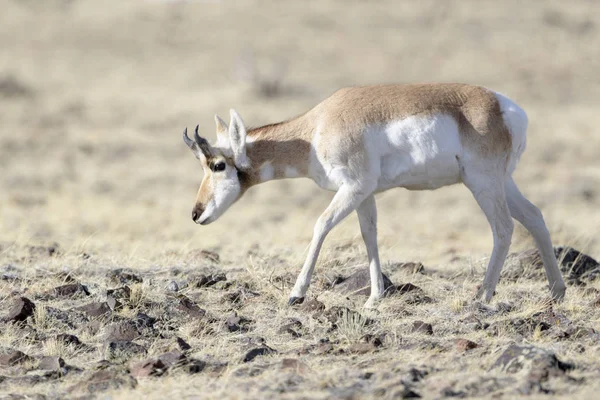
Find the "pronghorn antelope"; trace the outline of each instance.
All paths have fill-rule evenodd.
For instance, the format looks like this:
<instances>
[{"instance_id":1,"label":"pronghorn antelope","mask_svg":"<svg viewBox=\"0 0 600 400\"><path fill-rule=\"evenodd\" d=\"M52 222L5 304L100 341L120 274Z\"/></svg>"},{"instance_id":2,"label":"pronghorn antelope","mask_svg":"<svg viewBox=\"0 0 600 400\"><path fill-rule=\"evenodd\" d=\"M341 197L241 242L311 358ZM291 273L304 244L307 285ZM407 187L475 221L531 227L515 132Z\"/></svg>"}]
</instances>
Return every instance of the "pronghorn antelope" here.
<instances>
[{"instance_id":1,"label":"pronghorn antelope","mask_svg":"<svg viewBox=\"0 0 600 400\"><path fill-rule=\"evenodd\" d=\"M183 136L185 142L201 162L204 174L191 218L202 226L215 221L252 186L273 179L309 177L322 188L336 192L330 204L317 220L306 260L289 298L289 304L303 302L320 250L327 233L353 211L357 211L362 235L368 254L371 283L371 294L365 306L373 308L384 293L384 289L377 244L377 215L375 194L398 186L413 190L431 190L461 182L470 190L489 221L493 234L493 250L484 280L476 296L490 302L494 293L511 241L514 217L532 234L540 251L553 299L563 299L566 289L554 254L550 236L540 211L522 195L511 176L525 147L528 120L524 111L507 97L482 87L463 84L417 84L342 88L306 113L287 121L247 130L239 114L231 109L229 126L219 117L215 116L218 141L212 146L198 134L198 126L192 141L185 130Z\"/></svg>"}]
</instances>

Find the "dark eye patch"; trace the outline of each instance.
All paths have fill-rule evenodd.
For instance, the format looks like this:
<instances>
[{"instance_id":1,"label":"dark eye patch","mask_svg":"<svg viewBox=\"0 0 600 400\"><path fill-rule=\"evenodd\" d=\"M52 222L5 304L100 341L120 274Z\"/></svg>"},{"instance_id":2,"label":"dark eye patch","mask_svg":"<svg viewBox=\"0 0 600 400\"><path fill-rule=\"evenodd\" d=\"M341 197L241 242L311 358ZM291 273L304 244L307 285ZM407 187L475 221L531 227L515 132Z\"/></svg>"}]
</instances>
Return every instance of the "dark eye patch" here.
<instances>
[{"instance_id":1,"label":"dark eye patch","mask_svg":"<svg viewBox=\"0 0 600 400\"><path fill-rule=\"evenodd\" d=\"M223 171L226 169L226 165L225 162L221 161L217 161L219 162L212 163L210 167L213 172L218 172Z\"/></svg>"}]
</instances>

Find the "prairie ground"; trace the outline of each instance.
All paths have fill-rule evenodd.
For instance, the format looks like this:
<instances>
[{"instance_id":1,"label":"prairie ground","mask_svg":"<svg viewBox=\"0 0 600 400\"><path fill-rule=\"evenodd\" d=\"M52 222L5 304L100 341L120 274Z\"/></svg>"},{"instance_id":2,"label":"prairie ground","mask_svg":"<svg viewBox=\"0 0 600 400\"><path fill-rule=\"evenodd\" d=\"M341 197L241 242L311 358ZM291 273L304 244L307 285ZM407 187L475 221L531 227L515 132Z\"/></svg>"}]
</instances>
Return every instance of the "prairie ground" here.
<instances>
[{"instance_id":1,"label":"prairie ground","mask_svg":"<svg viewBox=\"0 0 600 400\"><path fill-rule=\"evenodd\" d=\"M476 303L471 298L482 278L493 240L486 220L469 192L460 185L426 193L394 189L378 196L380 252L385 272L397 289L376 311L361 310L366 297L344 293L333 283L367 267L366 254L354 214L328 236L309 293L313 307L287 307L287 296L302 263L315 221L333 196L307 180L283 180L253 188L218 221L202 228L189 218L203 172L180 138L183 128L200 124L202 135L214 139L213 113L225 117L233 106L251 127L282 120L304 112L342 86L398 82L458 81L479 84L509 95L529 114L528 147L514 176L524 194L542 210L556 246L571 246L596 259L600 258L600 137L596 127L600 124L600 7L592 1L500 2L474 1L367 2L147 1L3 1L0 8L0 313L0 396L151 398L171 396L213 398L407 398L552 396L595 398L600 370L598 284L591 261L585 274L571 279L565 302L551 305L542 270L522 254L507 268L491 305ZM498 367L495 362L510 345L531 345L548 352L521 368ZM517 225L511 251L519 252L533 248L533 240ZM176 362L155 359L176 350ZM255 359L243 361L251 349L262 349ZM20 306L28 316L9 318ZM563 262L566 276L573 272L573 263ZM150 359L144 369L135 363Z\"/></svg>"}]
</instances>

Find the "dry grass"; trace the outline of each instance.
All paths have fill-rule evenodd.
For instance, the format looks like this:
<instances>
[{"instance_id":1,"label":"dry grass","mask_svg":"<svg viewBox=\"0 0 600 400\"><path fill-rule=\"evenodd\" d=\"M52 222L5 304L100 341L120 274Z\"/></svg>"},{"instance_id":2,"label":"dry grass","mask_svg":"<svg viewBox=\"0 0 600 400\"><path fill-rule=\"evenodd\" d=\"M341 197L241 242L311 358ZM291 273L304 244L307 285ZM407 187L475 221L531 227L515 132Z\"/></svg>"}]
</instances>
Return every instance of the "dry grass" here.
<instances>
[{"instance_id":1,"label":"dry grass","mask_svg":"<svg viewBox=\"0 0 600 400\"><path fill-rule=\"evenodd\" d=\"M544 281L525 278L500 284L490 312L472 303L472 294L482 278L492 240L487 223L468 190L458 186L431 192L390 191L378 196L380 253L383 261L420 261L426 265L425 274L387 268L394 283L412 283L422 288L430 303L407 296L387 298L375 313L362 311L363 298L349 298L324 288L335 274L345 275L367 263L355 215L341 224L327 239L309 295L331 307L346 307L361 314L346 313L333 332L325 322L286 305L288 293L305 255L314 222L333 196L305 180L271 182L253 189L216 223L198 229L189 218L201 171L179 136L182 129L199 123L205 136L214 138L212 116L235 106L250 126L277 121L303 112L341 86L387 82L462 81L488 86L515 98L529 113L528 148L515 174L522 191L541 208L556 244L571 245L599 259L600 255L600 185L598 100L600 96L600 8L590 1L503 2L453 1L390 2L346 2L335 0L274 6L258 1L237 2L217 1L163 2L158 1L100 2L84 1L5 1L0 18L0 115L0 274L19 275L19 280L0 280L0 315L4 314L15 295L26 295L38 304L29 331L5 323L0 330L0 347L18 349L32 356L59 355L69 364L84 367L104 358L102 335L82 325L72 329L51 317L52 308L63 310L104 299L103 290L116 287L105 278L108 270L125 267L144 275L144 282L130 285L132 298L110 318L133 318L141 311L157 318L163 337L143 337L151 357L171 348L175 335L191 343L194 357L230 363L221 375L176 373L162 378L140 379L137 389L109 391L113 398L165 397L262 398L393 397L411 366L430 373L418 389L422 397L439 397L444 387L473 396L517 397L511 377L487 369L510 343L532 343L556 351L560 358L578 365L572 376L584 381L553 379L546 386L565 398L593 398L598 389L598 339L555 339L538 324L522 336L509 321L530 318L549 307ZM231 280L260 295L243 297L242 307L223 300L224 289L183 287L180 291L210 313L211 319L175 321L164 306L174 299L165 289L171 280L182 281L204 269L223 270ZM553 308L576 324L600 331L600 312L590 305L596 296L581 288L569 287L567 300ZM69 373L61 379L27 386L0 380L0 393L46 394L58 398L81 378ZM66 273L88 286L92 296L60 299L43 297L51 289L67 282ZM260 337L280 353L247 365L240 361L249 340ZM365 354L342 353L366 334L385 334L384 348ZM223 321L235 311L252 321L248 332L226 332ZM57 333L75 333L90 349L73 349L54 339ZM497 328L497 334L471 329L461 321L472 314ZM333 353L317 355L297 352L326 338L334 345ZM294 339L278 330L290 317L302 321L301 337ZM532 240L522 227L516 227L512 250L531 248ZM280 367L281 358L297 358L308 366L304 373L293 373ZM461 355L452 348L456 337L467 337L481 346ZM427 321L434 326L434 336L410 332L413 320ZM222 260L217 264L192 256L197 249L217 250ZM58 243L60 254L49 257L30 247ZM508 313L497 312L502 302L513 307ZM32 374L36 363L23 367Z\"/></svg>"}]
</instances>

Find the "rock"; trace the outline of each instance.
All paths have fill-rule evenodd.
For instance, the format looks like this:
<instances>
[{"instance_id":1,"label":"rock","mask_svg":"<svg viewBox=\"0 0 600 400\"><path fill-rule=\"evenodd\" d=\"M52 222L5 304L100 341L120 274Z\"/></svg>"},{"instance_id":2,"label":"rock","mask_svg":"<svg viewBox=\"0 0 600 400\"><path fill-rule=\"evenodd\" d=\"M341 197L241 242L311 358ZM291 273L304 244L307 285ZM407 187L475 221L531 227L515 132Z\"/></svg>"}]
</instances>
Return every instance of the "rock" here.
<instances>
[{"instance_id":1,"label":"rock","mask_svg":"<svg viewBox=\"0 0 600 400\"><path fill-rule=\"evenodd\" d=\"M131 341L136 339L140 337L140 333L135 322L133 321L124 321L108 325L105 330L105 335L104 339L107 341Z\"/></svg>"},{"instance_id":2,"label":"rock","mask_svg":"<svg viewBox=\"0 0 600 400\"><path fill-rule=\"evenodd\" d=\"M393 392L391 398L398 399L405 399L422 398L419 394L409 387L405 385L400 385L403 386L399 389Z\"/></svg>"},{"instance_id":3,"label":"rock","mask_svg":"<svg viewBox=\"0 0 600 400\"><path fill-rule=\"evenodd\" d=\"M57 342L61 343L67 346L73 346L78 347L83 345L77 336L70 334L58 334L56 337Z\"/></svg>"},{"instance_id":4,"label":"rock","mask_svg":"<svg viewBox=\"0 0 600 400\"><path fill-rule=\"evenodd\" d=\"M110 270L107 276L111 283L116 284L123 284L140 283L144 282L142 278L131 271L132 270L121 268Z\"/></svg>"},{"instance_id":5,"label":"rock","mask_svg":"<svg viewBox=\"0 0 600 400\"><path fill-rule=\"evenodd\" d=\"M29 317L33 315L36 306L32 301L25 297L19 297L14 300L12 305L5 320L15 322L20 322L25 321Z\"/></svg>"},{"instance_id":6,"label":"rock","mask_svg":"<svg viewBox=\"0 0 600 400\"><path fill-rule=\"evenodd\" d=\"M200 288L212 286L219 282L227 280L225 273L216 273L208 275L201 274L190 279L189 287Z\"/></svg>"},{"instance_id":7,"label":"rock","mask_svg":"<svg viewBox=\"0 0 600 400\"><path fill-rule=\"evenodd\" d=\"M169 291L174 292L178 292L179 290L179 286L176 281L172 281L168 284L167 289Z\"/></svg>"},{"instance_id":8,"label":"rock","mask_svg":"<svg viewBox=\"0 0 600 400\"><path fill-rule=\"evenodd\" d=\"M138 362L132 364L129 369L132 376L137 378L142 377L155 376L159 376L163 374L166 369L165 365L163 363L160 359L150 359Z\"/></svg>"},{"instance_id":9,"label":"rock","mask_svg":"<svg viewBox=\"0 0 600 400\"><path fill-rule=\"evenodd\" d=\"M118 301L123 302L129 302L131 294L131 290L129 286L123 286L116 288L107 290L106 293L107 298L111 297Z\"/></svg>"},{"instance_id":10,"label":"rock","mask_svg":"<svg viewBox=\"0 0 600 400\"><path fill-rule=\"evenodd\" d=\"M79 283L71 283L60 286L54 288L47 294L52 295L59 297L73 297L79 295L84 295L86 296L90 294L87 288L83 285Z\"/></svg>"},{"instance_id":11,"label":"rock","mask_svg":"<svg viewBox=\"0 0 600 400\"><path fill-rule=\"evenodd\" d=\"M333 351L334 347L332 343L327 340L321 340L312 350L311 352L316 355L320 355L327 354Z\"/></svg>"},{"instance_id":12,"label":"rock","mask_svg":"<svg viewBox=\"0 0 600 400\"><path fill-rule=\"evenodd\" d=\"M109 306L106 302L93 302L75 309L84 313L91 317L99 317L111 312L111 308Z\"/></svg>"},{"instance_id":13,"label":"rock","mask_svg":"<svg viewBox=\"0 0 600 400\"><path fill-rule=\"evenodd\" d=\"M420 290L416 290L407 293L402 296L404 303L411 305L424 304L434 303L435 301L434 299L426 295Z\"/></svg>"},{"instance_id":14,"label":"rock","mask_svg":"<svg viewBox=\"0 0 600 400\"><path fill-rule=\"evenodd\" d=\"M181 310L190 316L196 318L203 318L206 314L206 310L202 309L191 300L185 296L179 296L179 303L177 309Z\"/></svg>"},{"instance_id":15,"label":"rock","mask_svg":"<svg viewBox=\"0 0 600 400\"><path fill-rule=\"evenodd\" d=\"M0 354L0 367L9 367L21 364L30 361L31 357L22 352L18 350L10 350L4 354Z\"/></svg>"},{"instance_id":16,"label":"rock","mask_svg":"<svg viewBox=\"0 0 600 400\"><path fill-rule=\"evenodd\" d=\"M107 360L111 361L122 362L127 360L135 356L146 355L147 351L145 347L133 342L127 341L113 341L109 342L106 342L105 345L104 355Z\"/></svg>"},{"instance_id":17,"label":"rock","mask_svg":"<svg viewBox=\"0 0 600 400\"><path fill-rule=\"evenodd\" d=\"M200 373L200 372L204 371L208 364L204 361L195 359L190 359L183 367L183 368L187 373L192 374Z\"/></svg>"},{"instance_id":18,"label":"rock","mask_svg":"<svg viewBox=\"0 0 600 400\"><path fill-rule=\"evenodd\" d=\"M250 329L248 326L252 321L244 317L238 316L234 314L227 318L225 325L229 332L237 332L239 331L246 332Z\"/></svg>"},{"instance_id":19,"label":"rock","mask_svg":"<svg viewBox=\"0 0 600 400\"><path fill-rule=\"evenodd\" d=\"M555 247L554 252L559 264L560 269L567 281L571 284L579 285L583 281L591 281L597 279L600 275L600 263L591 257L570 247ZM540 280L546 279L540 254L537 249L530 249L525 251L517 253L511 253L507 258L502 279L514 280L526 278Z\"/></svg>"},{"instance_id":20,"label":"rock","mask_svg":"<svg viewBox=\"0 0 600 400\"><path fill-rule=\"evenodd\" d=\"M333 289L344 294L352 294L368 296L370 295L371 286L370 279L370 273L367 267L358 270L338 284ZM384 287L386 295L393 292L396 288L385 274L383 274Z\"/></svg>"},{"instance_id":21,"label":"rock","mask_svg":"<svg viewBox=\"0 0 600 400\"><path fill-rule=\"evenodd\" d=\"M498 368L505 372L512 373L516 373L525 369L530 372L543 371L546 375L551 374L561 374L575 367L571 364L560 361L554 353L548 350L529 345L510 345L499 357L490 368L490 370Z\"/></svg>"},{"instance_id":22,"label":"rock","mask_svg":"<svg viewBox=\"0 0 600 400\"><path fill-rule=\"evenodd\" d=\"M133 389L137 386L137 382L135 378L121 370L111 369L104 369L93 373L88 379L73 386L67 391L71 393L76 392L86 391L92 394L96 394L97 392L106 391L110 389L114 390L122 388L126 388Z\"/></svg>"},{"instance_id":23,"label":"rock","mask_svg":"<svg viewBox=\"0 0 600 400\"><path fill-rule=\"evenodd\" d=\"M109 308L113 311L117 311L121 309L122 308L122 304L112 296L107 296L106 304L107 304Z\"/></svg>"},{"instance_id":24,"label":"rock","mask_svg":"<svg viewBox=\"0 0 600 400\"><path fill-rule=\"evenodd\" d=\"M485 322L482 322L474 313L470 313L464 318L458 321L469 329L474 330L478 330L487 329L489 326L489 324Z\"/></svg>"},{"instance_id":25,"label":"rock","mask_svg":"<svg viewBox=\"0 0 600 400\"><path fill-rule=\"evenodd\" d=\"M176 340L177 344L181 351L187 351L191 349L191 347L186 341L181 338L177 337Z\"/></svg>"},{"instance_id":26,"label":"rock","mask_svg":"<svg viewBox=\"0 0 600 400\"><path fill-rule=\"evenodd\" d=\"M316 299L312 299L305 301L300 308L301 310L306 312L313 313L321 312L326 309L325 308L325 304Z\"/></svg>"},{"instance_id":27,"label":"rock","mask_svg":"<svg viewBox=\"0 0 600 400\"><path fill-rule=\"evenodd\" d=\"M230 303L234 305L241 305L250 299L260 296L260 293L251 290L244 285L233 291L225 294L222 296L221 301L225 303Z\"/></svg>"},{"instance_id":28,"label":"rock","mask_svg":"<svg viewBox=\"0 0 600 400\"><path fill-rule=\"evenodd\" d=\"M297 332L297 330L302 328L302 324L299 320L295 319L292 320L292 321L284 324L279 328L278 333L281 334L289 334L293 337L297 338L302 336L301 334Z\"/></svg>"},{"instance_id":29,"label":"rock","mask_svg":"<svg viewBox=\"0 0 600 400\"><path fill-rule=\"evenodd\" d=\"M461 338L454 340L454 344L457 351L461 352L465 352L476 348L480 346L476 343L467 339Z\"/></svg>"},{"instance_id":30,"label":"rock","mask_svg":"<svg viewBox=\"0 0 600 400\"><path fill-rule=\"evenodd\" d=\"M431 324L423 322L424 321L414 321L411 330L412 333L422 333L430 335L433 335L433 329Z\"/></svg>"},{"instance_id":31,"label":"rock","mask_svg":"<svg viewBox=\"0 0 600 400\"><path fill-rule=\"evenodd\" d=\"M170 368L182 364L187 359L184 354L177 350L173 350L173 351L162 354L158 358L163 364L165 368Z\"/></svg>"},{"instance_id":32,"label":"rock","mask_svg":"<svg viewBox=\"0 0 600 400\"><path fill-rule=\"evenodd\" d=\"M260 356L273 354L277 353L277 351L265 345L263 345L263 346L255 348L252 349L245 354L242 360L244 362L249 362L253 361L256 357Z\"/></svg>"},{"instance_id":33,"label":"rock","mask_svg":"<svg viewBox=\"0 0 600 400\"><path fill-rule=\"evenodd\" d=\"M361 343L368 343L373 345L373 347L377 348L383 346L383 344L385 340L386 334L384 333L382 334L376 335L370 334L366 334L361 337L359 341Z\"/></svg>"},{"instance_id":34,"label":"rock","mask_svg":"<svg viewBox=\"0 0 600 400\"><path fill-rule=\"evenodd\" d=\"M138 312L136 316L134 321L139 331L141 331L145 329L153 329L154 325L156 322L156 318L151 317L144 313Z\"/></svg>"},{"instance_id":35,"label":"rock","mask_svg":"<svg viewBox=\"0 0 600 400\"><path fill-rule=\"evenodd\" d=\"M395 293L400 295L414 291L419 290L421 290L421 288L411 283L404 283L406 284L401 284L396 286Z\"/></svg>"},{"instance_id":36,"label":"rock","mask_svg":"<svg viewBox=\"0 0 600 400\"><path fill-rule=\"evenodd\" d=\"M65 367L66 365L65 361L61 358L57 356L45 356L40 359L38 366L38 369L45 370L49 370L56 371L61 369Z\"/></svg>"}]
</instances>

